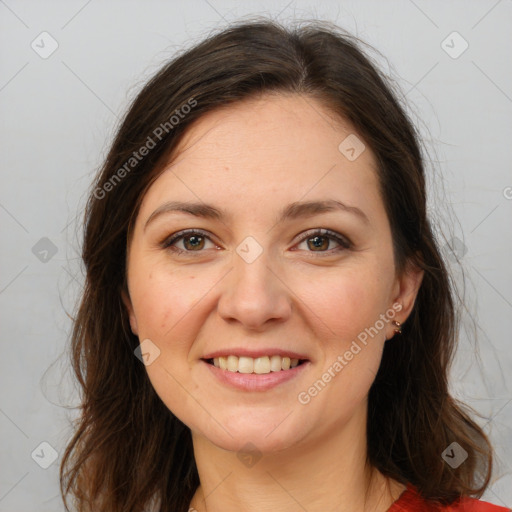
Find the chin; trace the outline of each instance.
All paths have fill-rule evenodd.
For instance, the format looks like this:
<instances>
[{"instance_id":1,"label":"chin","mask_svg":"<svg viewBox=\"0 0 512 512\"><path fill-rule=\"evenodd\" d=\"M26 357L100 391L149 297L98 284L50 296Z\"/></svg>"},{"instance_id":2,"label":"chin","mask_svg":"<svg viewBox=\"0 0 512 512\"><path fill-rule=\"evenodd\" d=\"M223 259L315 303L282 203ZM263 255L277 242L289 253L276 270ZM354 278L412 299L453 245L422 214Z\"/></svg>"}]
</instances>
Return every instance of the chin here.
<instances>
[{"instance_id":1,"label":"chin","mask_svg":"<svg viewBox=\"0 0 512 512\"><path fill-rule=\"evenodd\" d=\"M282 451L294 446L306 436L306 425L297 421L296 417L291 421L295 415L290 411L282 411L278 414L271 414L267 411L262 411L261 415L253 413L249 416L244 417L238 416L232 416L223 421L218 420L222 425L226 425L227 432L214 421L205 429L197 428L193 429L200 432L203 437L213 444L222 449L238 453L246 448L257 451L262 454Z\"/></svg>"}]
</instances>

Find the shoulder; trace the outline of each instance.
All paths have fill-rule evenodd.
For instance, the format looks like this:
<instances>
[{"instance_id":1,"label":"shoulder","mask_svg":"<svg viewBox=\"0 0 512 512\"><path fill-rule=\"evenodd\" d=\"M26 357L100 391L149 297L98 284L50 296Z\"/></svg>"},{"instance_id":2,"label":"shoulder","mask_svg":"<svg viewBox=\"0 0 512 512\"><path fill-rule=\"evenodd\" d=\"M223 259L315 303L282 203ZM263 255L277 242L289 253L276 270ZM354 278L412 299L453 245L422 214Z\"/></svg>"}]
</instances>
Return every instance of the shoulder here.
<instances>
[{"instance_id":1,"label":"shoulder","mask_svg":"<svg viewBox=\"0 0 512 512\"><path fill-rule=\"evenodd\" d=\"M442 512L512 512L509 508L503 507L472 498L463 498L449 505L440 506L434 507L425 500L410 483L407 488L388 510L388 512L427 512L431 511Z\"/></svg>"},{"instance_id":2,"label":"shoulder","mask_svg":"<svg viewBox=\"0 0 512 512\"><path fill-rule=\"evenodd\" d=\"M470 498L465 498L461 500L440 510L444 510L447 512L510 512L511 509L496 505L476 499Z\"/></svg>"}]
</instances>

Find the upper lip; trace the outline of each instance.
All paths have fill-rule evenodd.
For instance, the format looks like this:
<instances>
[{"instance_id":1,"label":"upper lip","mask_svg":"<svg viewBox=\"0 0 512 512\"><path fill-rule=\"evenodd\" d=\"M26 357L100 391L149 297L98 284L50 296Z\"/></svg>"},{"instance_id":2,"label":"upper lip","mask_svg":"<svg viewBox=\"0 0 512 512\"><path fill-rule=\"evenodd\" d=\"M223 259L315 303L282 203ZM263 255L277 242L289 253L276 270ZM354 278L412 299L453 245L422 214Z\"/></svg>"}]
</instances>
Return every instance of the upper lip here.
<instances>
[{"instance_id":1,"label":"upper lip","mask_svg":"<svg viewBox=\"0 0 512 512\"><path fill-rule=\"evenodd\" d=\"M291 359L305 360L310 359L306 355L286 349L273 348L261 349L250 349L246 347L235 347L228 349L222 349L211 352L202 357L206 360L221 357L226 357L230 355L242 356L254 358L277 355L284 357L288 357Z\"/></svg>"}]
</instances>

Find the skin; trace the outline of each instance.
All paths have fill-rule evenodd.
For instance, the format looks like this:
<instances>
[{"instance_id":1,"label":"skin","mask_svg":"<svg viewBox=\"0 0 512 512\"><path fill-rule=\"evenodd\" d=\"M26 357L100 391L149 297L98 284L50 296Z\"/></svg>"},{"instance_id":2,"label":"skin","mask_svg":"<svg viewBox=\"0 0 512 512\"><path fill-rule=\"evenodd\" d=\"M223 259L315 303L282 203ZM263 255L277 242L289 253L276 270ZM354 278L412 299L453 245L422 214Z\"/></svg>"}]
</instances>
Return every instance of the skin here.
<instances>
[{"instance_id":1,"label":"skin","mask_svg":"<svg viewBox=\"0 0 512 512\"><path fill-rule=\"evenodd\" d=\"M298 95L267 95L217 110L201 117L187 132L179 147L180 151L146 193L136 221L128 253L128 296L124 296L133 332L157 346L161 353L146 369L151 382L164 404L191 429L195 456L201 483L190 506L199 511L385 511L405 488L366 465L366 422L368 393L379 366L385 342L396 334L390 320L308 404L299 403L298 394L307 390L350 346L353 340L396 304L403 308L393 318L404 323L412 309L422 277L422 271L411 267L400 276L395 270L390 227L378 187L375 158L369 146L352 162L337 147L354 130L348 122L339 122L318 101ZM219 382L201 359L208 352L237 346L289 348L307 355L311 363L296 378L264 392L237 390ZM279 211L290 202L335 199L364 211L367 222L350 212L336 211L275 223ZM168 200L204 202L226 210L229 216L221 221L179 213L163 213L144 226L154 211ZM171 235L189 227L206 231L210 237L201 239L197 250L189 239L180 238L173 246L189 253L179 255L159 243ZM353 242L348 250L330 238L320 239L320 249L303 233L320 228L331 229ZM262 249L261 255L249 264L235 250L248 235L254 238ZM262 456L253 466L245 465L236 454L250 441Z\"/></svg>"}]
</instances>

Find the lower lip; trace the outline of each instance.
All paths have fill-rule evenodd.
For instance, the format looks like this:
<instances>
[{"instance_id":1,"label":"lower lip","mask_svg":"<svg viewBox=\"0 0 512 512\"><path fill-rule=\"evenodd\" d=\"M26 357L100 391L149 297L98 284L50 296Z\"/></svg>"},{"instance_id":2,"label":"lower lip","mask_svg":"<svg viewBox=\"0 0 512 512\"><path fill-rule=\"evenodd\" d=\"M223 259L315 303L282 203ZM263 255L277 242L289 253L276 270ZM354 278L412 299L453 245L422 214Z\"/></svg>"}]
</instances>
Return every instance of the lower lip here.
<instances>
[{"instance_id":1,"label":"lower lip","mask_svg":"<svg viewBox=\"0 0 512 512\"><path fill-rule=\"evenodd\" d=\"M288 370L283 370L276 372L272 372L265 374L246 374L222 369L204 361L201 361L207 366L214 376L223 383L242 390L249 391L265 391L297 377L309 366L310 362L308 361Z\"/></svg>"}]
</instances>

